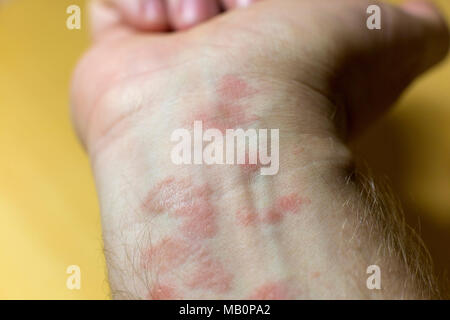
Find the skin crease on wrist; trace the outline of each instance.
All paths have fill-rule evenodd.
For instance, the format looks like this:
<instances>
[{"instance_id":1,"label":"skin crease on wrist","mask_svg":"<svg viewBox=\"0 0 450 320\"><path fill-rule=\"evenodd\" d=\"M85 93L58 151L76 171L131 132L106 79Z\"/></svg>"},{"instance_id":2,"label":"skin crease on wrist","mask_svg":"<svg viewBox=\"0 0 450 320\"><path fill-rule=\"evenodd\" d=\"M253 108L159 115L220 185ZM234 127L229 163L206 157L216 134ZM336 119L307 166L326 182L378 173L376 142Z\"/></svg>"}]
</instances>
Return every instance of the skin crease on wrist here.
<instances>
[{"instance_id":1,"label":"skin crease on wrist","mask_svg":"<svg viewBox=\"0 0 450 320\"><path fill-rule=\"evenodd\" d=\"M437 10L419 1L396 8L380 3L385 23L381 31L371 32L364 26L368 1L266 0L244 3L247 8L237 8L237 1L199 1L136 1L104 0L91 3L94 44L75 70L72 91L73 116L75 127L90 156L101 206L103 233L111 287L115 298L174 299L206 299L391 298L431 298L439 296L430 261L419 240L409 232L389 191L376 188L374 183L355 173L352 157L342 137L354 137L392 104L413 79L444 58L448 50L448 30ZM263 176L258 173L261 165L175 165L170 161L171 133L177 128L191 128L195 120L201 120L206 128L228 129L275 128L280 129L279 172L273 176ZM378 264L382 273L382 290L368 290L366 268ZM228 11L215 17L224 8Z\"/></svg>"}]
</instances>

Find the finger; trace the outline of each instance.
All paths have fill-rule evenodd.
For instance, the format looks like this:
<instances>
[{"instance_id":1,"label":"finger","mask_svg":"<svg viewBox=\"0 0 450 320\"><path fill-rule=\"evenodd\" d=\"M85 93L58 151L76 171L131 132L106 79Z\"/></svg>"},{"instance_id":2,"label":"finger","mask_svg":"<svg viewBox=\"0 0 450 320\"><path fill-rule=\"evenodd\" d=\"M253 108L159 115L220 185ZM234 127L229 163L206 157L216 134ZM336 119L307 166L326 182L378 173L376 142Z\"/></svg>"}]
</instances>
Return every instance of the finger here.
<instances>
[{"instance_id":1,"label":"finger","mask_svg":"<svg viewBox=\"0 0 450 320\"><path fill-rule=\"evenodd\" d=\"M399 8L390 5L379 3L381 10L381 30L369 30L366 26L356 27L352 24L342 24L341 28L334 31L333 35L341 44L342 59L340 72L335 80L336 91L343 99L343 103L348 111L348 126L351 134L356 134L372 122L391 105L401 94L408 85L424 72L442 60L447 55L449 48L449 31L441 12L429 2L416 0L408 3ZM340 6L343 21L350 18L349 13L360 15L362 10L367 9L368 2L346 1L348 7Z\"/></svg>"},{"instance_id":2,"label":"finger","mask_svg":"<svg viewBox=\"0 0 450 320\"><path fill-rule=\"evenodd\" d=\"M139 30L159 32L168 30L169 24L167 10L165 0L106 0L115 6L120 12L125 22L131 26Z\"/></svg>"},{"instance_id":3,"label":"finger","mask_svg":"<svg viewBox=\"0 0 450 320\"><path fill-rule=\"evenodd\" d=\"M222 0L223 4L226 7L224 8L230 9L246 7L255 2L259 0Z\"/></svg>"},{"instance_id":4,"label":"finger","mask_svg":"<svg viewBox=\"0 0 450 320\"><path fill-rule=\"evenodd\" d=\"M120 12L110 5L106 5L104 1L95 0L89 2L89 13L91 32L94 42L100 39L108 33L119 28L121 24L121 17Z\"/></svg>"},{"instance_id":5,"label":"finger","mask_svg":"<svg viewBox=\"0 0 450 320\"><path fill-rule=\"evenodd\" d=\"M428 49L422 50L416 53L421 63L415 73L422 73L442 60L448 55L450 39L449 28L442 13L431 1L417 0L413 0L411 1L407 1L402 7L403 10L414 17L418 25L420 25L423 31L421 35L417 38L419 43L426 45ZM403 28L406 33L407 26L403 24Z\"/></svg>"},{"instance_id":6,"label":"finger","mask_svg":"<svg viewBox=\"0 0 450 320\"><path fill-rule=\"evenodd\" d=\"M220 8L218 0L168 0L168 14L171 27L176 30L180 30L189 28L209 19L220 13Z\"/></svg>"}]
</instances>

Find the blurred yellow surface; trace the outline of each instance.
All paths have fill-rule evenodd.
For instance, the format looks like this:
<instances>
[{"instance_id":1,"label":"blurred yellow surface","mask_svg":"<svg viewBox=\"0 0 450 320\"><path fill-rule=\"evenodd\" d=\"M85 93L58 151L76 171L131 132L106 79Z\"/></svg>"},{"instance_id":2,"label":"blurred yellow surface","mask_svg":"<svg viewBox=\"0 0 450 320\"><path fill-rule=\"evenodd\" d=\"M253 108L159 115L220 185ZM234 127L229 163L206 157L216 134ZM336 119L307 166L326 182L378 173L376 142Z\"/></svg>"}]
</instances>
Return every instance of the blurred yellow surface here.
<instances>
[{"instance_id":1,"label":"blurred yellow surface","mask_svg":"<svg viewBox=\"0 0 450 320\"><path fill-rule=\"evenodd\" d=\"M0 298L25 299L106 299L109 293L102 247L100 218L94 185L88 161L73 132L70 121L68 99L70 77L75 63L89 42L86 27L86 12L82 9L82 30L67 30L66 25L66 8L71 4L79 4L83 9L84 1L70 0L12 0L0 5L0 151ZM69 265L79 265L81 273L81 290L69 290L66 286L67 277L66 270Z\"/></svg>"},{"instance_id":2,"label":"blurred yellow surface","mask_svg":"<svg viewBox=\"0 0 450 320\"><path fill-rule=\"evenodd\" d=\"M450 273L450 55L447 60L420 78L412 85L390 113L369 130L363 137L356 142L354 149L377 175L389 180L402 203L408 223L420 234L431 254L443 291L444 297L450 298L450 287L449 283ZM447 21L450 21L450 0L435 0L434 2L444 11ZM401 3L401 0L389 2Z\"/></svg>"},{"instance_id":3,"label":"blurred yellow surface","mask_svg":"<svg viewBox=\"0 0 450 320\"><path fill-rule=\"evenodd\" d=\"M100 216L88 160L73 133L69 118L68 95L70 76L77 59L89 44L85 0L10 0L0 5L0 151L0 299L102 299L110 297L102 248ZM434 258L439 275L444 279L450 267L450 141L450 60L416 82L391 113L365 135L355 147L378 173L389 177L403 202L409 222L420 231ZM66 7L77 3L82 9L82 30L67 30L66 25ZM71 265L78 265L81 270L81 290L68 290L66 268ZM450 0L434 1L443 8L450 18Z\"/></svg>"}]
</instances>

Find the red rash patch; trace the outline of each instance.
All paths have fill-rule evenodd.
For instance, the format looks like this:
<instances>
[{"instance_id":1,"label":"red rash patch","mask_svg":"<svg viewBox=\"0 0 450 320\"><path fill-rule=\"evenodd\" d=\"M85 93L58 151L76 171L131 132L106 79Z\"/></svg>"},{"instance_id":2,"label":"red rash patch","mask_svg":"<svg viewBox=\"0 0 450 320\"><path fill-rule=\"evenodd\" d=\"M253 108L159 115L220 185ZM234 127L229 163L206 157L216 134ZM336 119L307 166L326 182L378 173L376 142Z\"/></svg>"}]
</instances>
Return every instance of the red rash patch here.
<instances>
[{"instance_id":1,"label":"red rash patch","mask_svg":"<svg viewBox=\"0 0 450 320\"><path fill-rule=\"evenodd\" d=\"M240 164L240 168L241 168L244 174L251 174L255 173L260 169L260 165L258 164L253 164L247 163L245 164Z\"/></svg>"},{"instance_id":2,"label":"red rash patch","mask_svg":"<svg viewBox=\"0 0 450 320\"><path fill-rule=\"evenodd\" d=\"M149 269L154 268L163 275L176 269L189 261L194 269L191 277L185 281L185 285L192 289L200 289L223 293L230 289L233 276L225 270L220 261L215 260L200 240L205 240L213 237L218 231L214 208L210 201L211 191L207 184L199 186L194 186L189 179L177 179L171 176L154 187L149 193L142 207L150 214L166 214L171 218L182 220L178 230L183 238L165 238L143 254L144 268ZM177 296L169 286L158 286L148 294L153 299L172 299Z\"/></svg>"},{"instance_id":3,"label":"red rash patch","mask_svg":"<svg viewBox=\"0 0 450 320\"><path fill-rule=\"evenodd\" d=\"M218 92L221 98L225 100L231 100L233 101L252 96L257 92L253 89L243 80L235 75L225 75L221 80L218 88Z\"/></svg>"},{"instance_id":4,"label":"red rash patch","mask_svg":"<svg viewBox=\"0 0 450 320\"><path fill-rule=\"evenodd\" d=\"M238 210L236 214L236 218L239 224L243 226L253 226L262 223L270 224L272 225L280 223L282 221L286 214L291 213L295 214L299 212L302 206L311 203L310 199L306 198L302 198L293 193L289 195L280 197L276 200L275 204L267 209L263 210L261 215L255 212L248 209Z\"/></svg>"},{"instance_id":5,"label":"red rash patch","mask_svg":"<svg viewBox=\"0 0 450 320\"><path fill-rule=\"evenodd\" d=\"M310 202L310 199L304 199L298 196L294 192L292 194L278 198L274 205L266 211L262 220L266 223L271 224L276 224L282 221L284 217L287 213L298 213L302 205Z\"/></svg>"},{"instance_id":6,"label":"red rash patch","mask_svg":"<svg viewBox=\"0 0 450 320\"><path fill-rule=\"evenodd\" d=\"M216 129L220 130L224 135L227 129L233 129L239 127L243 127L259 119L258 117L254 116L249 116L247 115L244 107L240 105L232 103L217 103L214 107L196 114L194 120L202 121L204 130L211 129Z\"/></svg>"},{"instance_id":7,"label":"red rash patch","mask_svg":"<svg viewBox=\"0 0 450 320\"><path fill-rule=\"evenodd\" d=\"M281 211L286 212L295 212L299 209L301 205L310 203L310 199L305 199L298 196L294 193L290 194L291 195L280 197L277 201L277 205Z\"/></svg>"},{"instance_id":8,"label":"red rash patch","mask_svg":"<svg viewBox=\"0 0 450 320\"><path fill-rule=\"evenodd\" d=\"M220 130L222 133L226 133L226 129L231 129L239 127L244 127L253 122L259 119L259 117L252 115L248 115L246 111L247 107L238 102L242 99L250 97L254 95L256 91L248 85L245 81L234 75L225 75L219 82L217 89L218 100L210 106L202 108L200 112L196 114L193 120L202 121L205 130L214 128Z\"/></svg>"},{"instance_id":9,"label":"red rash patch","mask_svg":"<svg viewBox=\"0 0 450 320\"><path fill-rule=\"evenodd\" d=\"M281 283L274 282L270 282L264 285L263 285L255 290L255 292L247 299L252 300L283 300L288 299L288 291L285 285Z\"/></svg>"},{"instance_id":10,"label":"red rash patch","mask_svg":"<svg viewBox=\"0 0 450 320\"><path fill-rule=\"evenodd\" d=\"M230 290L233 276L225 270L221 263L211 258L206 255L200 263L190 279L186 283L187 286L192 289L204 289L213 291L219 293L224 293Z\"/></svg>"},{"instance_id":11,"label":"red rash patch","mask_svg":"<svg viewBox=\"0 0 450 320\"><path fill-rule=\"evenodd\" d=\"M211 191L207 185L199 186L195 186L187 179L181 179L177 180L171 176L160 183L150 191L143 205L143 209L151 214L166 212L172 217L184 219L181 229L183 235L189 238L201 239L214 237L218 230L215 219L215 213L214 208L211 204L209 199Z\"/></svg>"},{"instance_id":12,"label":"red rash patch","mask_svg":"<svg viewBox=\"0 0 450 320\"><path fill-rule=\"evenodd\" d=\"M259 222L259 218L257 213L249 210L240 210L236 213L236 217L237 219L239 224L245 226L251 226L255 225Z\"/></svg>"},{"instance_id":13,"label":"red rash patch","mask_svg":"<svg viewBox=\"0 0 450 320\"><path fill-rule=\"evenodd\" d=\"M243 173L248 175L256 173L261 167L261 163L259 159L259 152L257 155L256 160L254 164L250 163L250 160L248 152L246 152L245 159L245 164L241 164L239 165Z\"/></svg>"},{"instance_id":14,"label":"red rash patch","mask_svg":"<svg viewBox=\"0 0 450 320\"><path fill-rule=\"evenodd\" d=\"M198 200L192 205L177 210L177 214L188 218L183 224L181 228L184 235L189 238L201 239L213 237L217 232L217 227L215 222L214 209L208 202L203 200Z\"/></svg>"},{"instance_id":15,"label":"red rash patch","mask_svg":"<svg viewBox=\"0 0 450 320\"><path fill-rule=\"evenodd\" d=\"M187 242L179 239L172 239L168 238L164 239L155 246L149 249L144 256L144 266L147 270L150 267L157 267L159 273L164 273L173 269L174 268L184 264L192 253L193 249L191 245Z\"/></svg>"},{"instance_id":16,"label":"red rash patch","mask_svg":"<svg viewBox=\"0 0 450 320\"><path fill-rule=\"evenodd\" d=\"M284 217L284 213L276 208L270 208L265 214L264 219L263 217L263 222L270 224L276 224L280 222L281 222Z\"/></svg>"},{"instance_id":17,"label":"red rash patch","mask_svg":"<svg viewBox=\"0 0 450 320\"><path fill-rule=\"evenodd\" d=\"M157 284L154 288L151 289L148 295L147 299L150 300L172 300L179 299L179 296L175 293L175 289L172 286L166 285Z\"/></svg>"},{"instance_id":18,"label":"red rash patch","mask_svg":"<svg viewBox=\"0 0 450 320\"><path fill-rule=\"evenodd\" d=\"M157 213L169 210L173 210L190 204L195 198L199 198L207 197L209 192L208 186L198 187L194 187L188 179L181 179L177 180L173 177L169 177L158 184L149 193L143 205L144 210L153 213Z\"/></svg>"}]
</instances>

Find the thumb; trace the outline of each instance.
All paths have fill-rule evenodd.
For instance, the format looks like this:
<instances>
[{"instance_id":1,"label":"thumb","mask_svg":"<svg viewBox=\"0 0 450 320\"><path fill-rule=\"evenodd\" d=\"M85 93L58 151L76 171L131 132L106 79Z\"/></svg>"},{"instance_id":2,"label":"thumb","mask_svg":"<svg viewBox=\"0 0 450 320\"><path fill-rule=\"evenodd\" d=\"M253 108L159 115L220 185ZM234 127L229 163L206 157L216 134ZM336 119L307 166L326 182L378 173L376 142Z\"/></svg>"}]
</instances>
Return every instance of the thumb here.
<instances>
[{"instance_id":1,"label":"thumb","mask_svg":"<svg viewBox=\"0 0 450 320\"><path fill-rule=\"evenodd\" d=\"M437 7L427 1L416 0L406 2L400 7L380 3L381 15L381 29L370 30L366 27L341 29L339 36L343 48L336 78L333 82L337 103L343 105L346 112L348 135L353 136L361 131L387 109L401 94L413 80L445 58L449 50L449 32L448 27L443 16ZM360 14L361 10L361 2L355 1L348 1L354 10Z\"/></svg>"},{"instance_id":2,"label":"thumb","mask_svg":"<svg viewBox=\"0 0 450 320\"><path fill-rule=\"evenodd\" d=\"M406 2L402 5L401 9L412 17L416 19L418 27L420 26L423 31L419 40L423 45L422 53L418 52L418 57L422 63L416 71L419 74L425 71L444 59L448 53L449 49L450 38L448 26L442 13L432 2L423 0L411 0ZM402 25L402 28L406 28L406 25Z\"/></svg>"}]
</instances>

